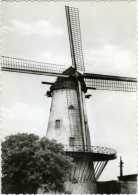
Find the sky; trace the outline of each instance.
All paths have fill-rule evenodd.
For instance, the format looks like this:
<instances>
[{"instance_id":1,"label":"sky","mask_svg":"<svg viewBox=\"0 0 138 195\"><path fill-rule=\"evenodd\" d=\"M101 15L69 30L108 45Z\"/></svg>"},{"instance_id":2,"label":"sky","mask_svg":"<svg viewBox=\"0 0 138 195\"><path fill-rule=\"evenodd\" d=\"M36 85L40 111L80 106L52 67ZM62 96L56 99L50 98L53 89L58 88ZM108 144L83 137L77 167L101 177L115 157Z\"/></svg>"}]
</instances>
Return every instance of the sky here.
<instances>
[{"instance_id":1,"label":"sky","mask_svg":"<svg viewBox=\"0 0 138 195\"><path fill-rule=\"evenodd\" d=\"M135 77L136 73L135 34L135 16L136 14L135 1L119 1L105 2L99 1L75 2L67 1L65 2L11 2L2 2L2 47L3 45L2 55L28 59L63 65L67 68L71 65L71 59L64 5L69 5L79 8L83 50L85 67L87 72L102 74L106 74ZM92 97L86 101L86 105L88 114L88 119L92 143L94 145L108 146L117 150L118 159L110 161L101 176L100 180L116 179L119 174L119 156L121 155L124 161L124 174L129 174L136 173L137 168L136 157L136 93L105 91L96 91L89 90L88 93L92 94ZM49 87L41 84L41 81L50 81L54 79L49 77L6 72L2 72L2 95L1 100L2 104L1 108L2 112L2 137L19 132L34 133L45 137L47 128L51 99L45 96L45 94Z\"/></svg>"}]
</instances>

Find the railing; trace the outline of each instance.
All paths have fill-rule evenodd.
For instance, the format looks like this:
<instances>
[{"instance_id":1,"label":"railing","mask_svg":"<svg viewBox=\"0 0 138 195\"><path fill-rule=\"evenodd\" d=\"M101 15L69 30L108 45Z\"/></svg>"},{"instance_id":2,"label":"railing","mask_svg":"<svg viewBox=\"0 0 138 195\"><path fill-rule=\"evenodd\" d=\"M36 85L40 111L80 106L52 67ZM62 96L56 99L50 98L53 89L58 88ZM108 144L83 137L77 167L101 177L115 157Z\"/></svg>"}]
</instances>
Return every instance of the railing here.
<instances>
[{"instance_id":1,"label":"railing","mask_svg":"<svg viewBox=\"0 0 138 195\"><path fill-rule=\"evenodd\" d=\"M86 147L85 151L82 145L72 145L74 146L65 145L64 147L65 151L80 152L86 152L86 153L88 152L100 154L111 155L116 155L116 150L113 149L108 147L100 146L86 146L85 149Z\"/></svg>"}]
</instances>

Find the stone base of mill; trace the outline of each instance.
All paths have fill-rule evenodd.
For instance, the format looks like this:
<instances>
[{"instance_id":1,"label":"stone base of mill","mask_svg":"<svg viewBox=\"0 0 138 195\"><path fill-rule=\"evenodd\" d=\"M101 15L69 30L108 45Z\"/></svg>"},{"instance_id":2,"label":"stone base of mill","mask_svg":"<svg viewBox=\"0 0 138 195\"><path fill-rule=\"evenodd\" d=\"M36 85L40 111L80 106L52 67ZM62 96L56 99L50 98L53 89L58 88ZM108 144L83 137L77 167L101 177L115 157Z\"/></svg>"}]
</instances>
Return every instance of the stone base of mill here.
<instances>
[{"instance_id":1,"label":"stone base of mill","mask_svg":"<svg viewBox=\"0 0 138 195\"><path fill-rule=\"evenodd\" d=\"M96 183L90 182L79 183L75 183L75 184L71 182L65 182L65 185L66 193L77 194L93 194L97 193L97 188Z\"/></svg>"}]
</instances>

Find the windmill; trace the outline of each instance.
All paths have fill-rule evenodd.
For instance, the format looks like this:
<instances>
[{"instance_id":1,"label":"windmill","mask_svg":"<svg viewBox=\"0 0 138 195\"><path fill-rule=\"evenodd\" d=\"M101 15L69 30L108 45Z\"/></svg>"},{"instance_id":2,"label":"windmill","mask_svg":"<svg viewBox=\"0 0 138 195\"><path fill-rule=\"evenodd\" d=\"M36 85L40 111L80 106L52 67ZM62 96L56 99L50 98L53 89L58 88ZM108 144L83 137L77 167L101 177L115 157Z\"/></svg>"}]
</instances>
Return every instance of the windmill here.
<instances>
[{"instance_id":1,"label":"windmill","mask_svg":"<svg viewBox=\"0 0 138 195\"><path fill-rule=\"evenodd\" d=\"M97 191L96 182L104 169L108 161L116 158L116 152L114 149L110 148L95 146L91 146L91 142L89 132L88 122L85 105L85 98L89 96L85 95L88 89L95 90L111 90L129 92L136 92L136 78L125 77L106 75L86 73L84 64L82 47L79 14L78 9L73 7L65 6L69 38L72 64L68 69L64 69L61 65L50 64L22 59L12 57L2 56L1 61L3 71L17 72L22 73L51 76L56 77L56 82L47 82L43 81L42 84L46 84L51 85L50 89L47 93L47 96L52 98L50 113L47 131L47 137L51 139L55 139L63 144L67 154L74 157L75 164L67 177L68 179L65 184L66 190L72 193L96 193Z\"/></svg>"}]
</instances>

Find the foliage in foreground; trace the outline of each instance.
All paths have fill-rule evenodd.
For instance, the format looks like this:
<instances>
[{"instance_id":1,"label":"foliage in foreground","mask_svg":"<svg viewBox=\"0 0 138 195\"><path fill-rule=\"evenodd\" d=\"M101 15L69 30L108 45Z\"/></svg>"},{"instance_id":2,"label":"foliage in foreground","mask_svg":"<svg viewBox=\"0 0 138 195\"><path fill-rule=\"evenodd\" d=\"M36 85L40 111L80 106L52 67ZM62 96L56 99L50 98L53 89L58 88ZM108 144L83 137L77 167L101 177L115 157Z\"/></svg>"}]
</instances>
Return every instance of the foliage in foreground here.
<instances>
[{"instance_id":1,"label":"foliage in foreground","mask_svg":"<svg viewBox=\"0 0 138 195\"><path fill-rule=\"evenodd\" d=\"M39 137L33 134L23 134L19 134L13 135L6 137L2 144L2 193L37 193L37 189L45 183L45 191L53 191L64 192L64 186L65 176L68 172L72 164L72 159L66 156L65 152L63 150L63 146L55 141L51 141L44 137L40 139Z\"/></svg>"}]
</instances>

